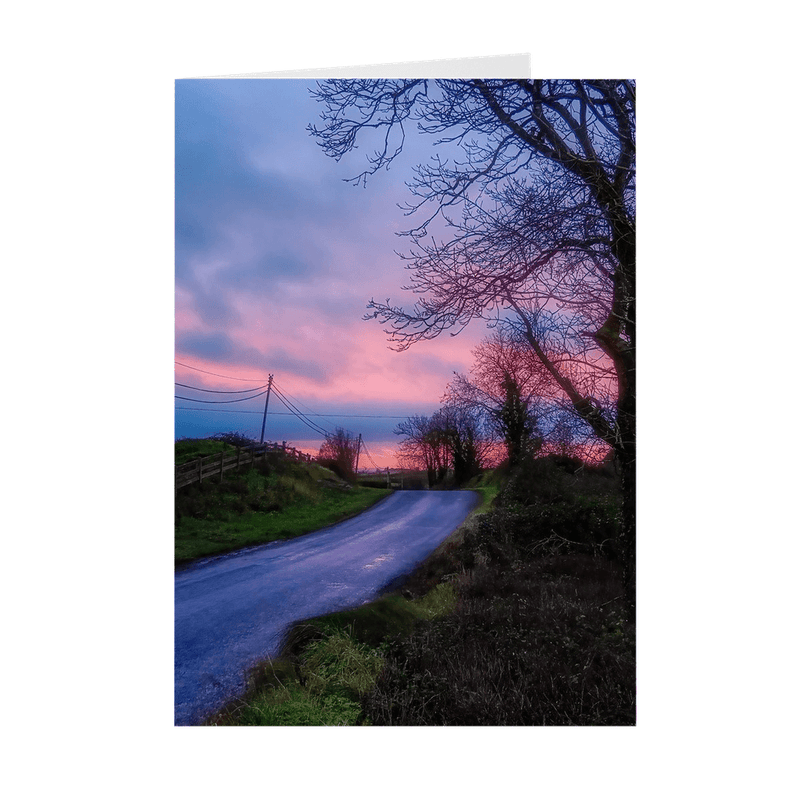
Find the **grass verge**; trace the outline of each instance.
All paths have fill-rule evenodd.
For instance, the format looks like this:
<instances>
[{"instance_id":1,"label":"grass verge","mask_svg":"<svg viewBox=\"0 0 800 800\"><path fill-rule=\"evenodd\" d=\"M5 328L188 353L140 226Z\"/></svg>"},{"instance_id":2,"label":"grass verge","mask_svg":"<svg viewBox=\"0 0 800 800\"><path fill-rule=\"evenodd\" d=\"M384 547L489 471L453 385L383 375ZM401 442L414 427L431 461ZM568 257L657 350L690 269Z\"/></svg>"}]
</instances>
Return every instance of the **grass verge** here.
<instances>
[{"instance_id":1,"label":"grass verge","mask_svg":"<svg viewBox=\"0 0 800 800\"><path fill-rule=\"evenodd\" d=\"M326 527L362 512L392 492L388 489L351 486L340 480L331 472L315 464L299 464L275 452L257 466L238 473L227 472L222 480L217 477L181 488L175 497L175 563L180 564L199 558L228 552L245 547L298 536Z\"/></svg>"},{"instance_id":2,"label":"grass verge","mask_svg":"<svg viewBox=\"0 0 800 800\"><path fill-rule=\"evenodd\" d=\"M309 620L294 626L287 639L280 659L263 663L250 672L248 691L244 698L234 701L204 723L211 726L313 726L370 725L371 721L364 712L364 701L375 688L377 680L384 668L384 655L392 638L406 636L420 623L435 620L451 612L455 607L455 593L452 587L442 584L424 597L414 600L392 595L350 611L340 612Z\"/></svg>"}]
</instances>

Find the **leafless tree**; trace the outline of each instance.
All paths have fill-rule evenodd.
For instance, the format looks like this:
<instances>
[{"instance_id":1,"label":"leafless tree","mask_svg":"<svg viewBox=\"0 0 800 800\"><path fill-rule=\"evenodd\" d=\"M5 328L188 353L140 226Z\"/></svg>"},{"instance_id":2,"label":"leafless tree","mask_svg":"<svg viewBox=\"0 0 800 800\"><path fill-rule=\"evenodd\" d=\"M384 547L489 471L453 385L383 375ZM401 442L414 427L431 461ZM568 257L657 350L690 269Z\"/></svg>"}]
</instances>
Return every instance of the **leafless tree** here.
<instances>
[{"instance_id":1,"label":"leafless tree","mask_svg":"<svg viewBox=\"0 0 800 800\"><path fill-rule=\"evenodd\" d=\"M338 159L355 147L358 138L372 135L376 146L365 170L351 180L357 183L392 163L402 150L408 124L415 124L420 133L436 135L442 154L417 167L410 188L414 199L407 210L417 220L407 232L412 247L404 256L413 277L407 287L420 297L411 310L372 301L370 315L384 323L398 350L449 331L453 334L476 318L488 319L526 342L546 371L552 387L604 443L613 448L620 468L624 495L622 540L629 605L635 607L635 85L628 80L377 80L333 80L319 84L315 97L324 104L322 128L310 128L328 155Z\"/></svg>"},{"instance_id":2,"label":"leafless tree","mask_svg":"<svg viewBox=\"0 0 800 800\"><path fill-rule=\"evenodd\" d=\"M320 448L318 459L320 463L334 470L343 479L353 482L356 478L355 469L359 443L358 439L348 432L341 428L336 428L335 433L327 435Z\"/></svg>"},{"instance_id":3,"label":"leafless tree","mask_svg":"<svg viewBox=\"0 0 800 800\"><path fill-rule=\"evenodd\" d=\"M402 467L413 469L426 470L429 487L444 479L449 465L449 457L447 441L443 431L435 419L422 415L410 417L397 425L394 434L404 437L399 446L399 459Z\"/></svg>"},{"instance_id":4,"label":"leafless tree","mask_svg":"<svg viewBox=\"0 0 800 800\"><path fill-rule=\"evenodd\" d=\"M448 385L443 400L446 404L463 406L478 410L504 442L508 459L513 467L525 453L532 453L540 447L542 442L540 424L547 413L546 393L549 382L541 364L525 343L515 340L504 328L497 328L473 350L475 362L468 375L457 373Z\"/></svg>"},{"instance_id":5,"label":"leafless tree","mask_svg":"<svg viewBox=\"0 0 800 800\"><path fill-rule=\"evenodd\" d=\"M495 440L487 423L487 417L480 409L466 405L446 404L433 417L434 423L443 434L448 450L449 462L453 469L453 478L456 485L460 486L480 473L490 456Z\"/></svg>"},{"instance_id":6,"label":"leafless tree","mask_svg":"<svg viewBox=\"0 0 800 800\"><path fill-rule=\"evenodd\" d=\"M478 411L467 406L445 405L429 417L425 416L412 416L400 423L395 430L396 434L404 437L399 446L400 463L405 467L413 469L424 469L427 473L429 487L442 482L452 467L455 484L461 485L476 475L490 461L495 440L486 427L483 415Z\"/></svg>"}]
</instances>

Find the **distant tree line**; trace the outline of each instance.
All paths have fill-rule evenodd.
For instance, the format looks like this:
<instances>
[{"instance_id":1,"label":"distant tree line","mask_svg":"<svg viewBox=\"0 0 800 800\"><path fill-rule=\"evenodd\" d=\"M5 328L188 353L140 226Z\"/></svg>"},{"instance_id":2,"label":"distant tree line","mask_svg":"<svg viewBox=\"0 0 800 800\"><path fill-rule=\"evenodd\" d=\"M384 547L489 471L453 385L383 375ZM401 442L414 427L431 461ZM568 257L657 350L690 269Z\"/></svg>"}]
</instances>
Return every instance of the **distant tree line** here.
<instances>
[{"instance_id":1,"label":"distant tree line","mask_svg":"<svg viewBox=\"0 0 800 800\"><path fill-rule=\"evenodd\" d=\"M599 460L609 453L609 448L597 440L592 431L569 406L548 395L547 382L540 363L525 345L503 329L497 329L473 351L475 362L469 375L457 373L446 388L440 409L430 416L411 416L396 427L394 433L403 438L397 450L402 467L426 471L429 485L441 484L450 476L454 485L462 485L488 467L495 466L504 461L512 468L537 455L556 455L587 460Z\"/></svg>"}]
</instances>

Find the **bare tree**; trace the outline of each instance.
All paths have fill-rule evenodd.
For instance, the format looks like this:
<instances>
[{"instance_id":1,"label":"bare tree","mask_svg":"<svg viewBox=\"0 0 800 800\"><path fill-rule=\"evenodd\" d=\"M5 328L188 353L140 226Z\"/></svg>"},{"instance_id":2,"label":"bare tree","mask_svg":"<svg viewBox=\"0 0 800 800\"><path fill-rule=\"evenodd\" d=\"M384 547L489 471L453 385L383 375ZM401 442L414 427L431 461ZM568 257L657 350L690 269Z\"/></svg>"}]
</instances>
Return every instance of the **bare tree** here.
<instances>
[{"instance_id":1,"label":"bare tree","mask_svg":"<svg viewBox=\"0 0 800 800\"><path fill-rule=\"evenodd\" d=\"M356 479L355 467L359 444L358 439L348 432L341 428L336 428L334 434L328 434L320 448L318 462L332 469L343 479L352 482Z\"/></svg>"},{"instance_id":2,"label":"bare tree","mask_svg":"<svg viewBox=\"0 0 800 800\"><path fill-rule=\"evenodd\" d=\"M543 444L540 423L547 413L546 393L549 382L541 364L527 345L514 339L505 329L498 328L472 351L475 361L469 376L457 373L447 387L443 402L479 410L504 442L510 466L516 465L525 453L533 453Z\"/></svg>"},{"instance_id":3,"label":"bare tree","mask_svg":"<svg viewBox=\"0 0 800 800\"><path fill-rule=\"evenodd\" d=\"M490 458L494 440L485 427L482 415L477 411L466 406L446 405L431 416L412 416L397 425L394 433L404 437L399 446L400 463L406 468L423 469L427 472L428 486L445 481L449 468L453 469L453 478L456 484L460 485L477 475Z\"/></svg>"},{"instance_id":4,"label":"bare tree","mask_svg":"<svg viewBox=\"0 0 800 800\"><path fill-rule=\"evenodd\" d=\"M407 210L419 220L407 233L412 245L405 257L413 277L408 287L420 298L411 310L371 301L372 316L383 322L398 349L460 329L475 318L491 319L525 341L548 374L551 386L614 452L620 466L624 496L622 543L629 605L635 611L635 86L627 80L438 80L330 81L319 84L315 97L325 105L322 129L310 128L328 155L340 160L366 133L378 139L367 169L351 180L363 184L371 173L390 165L402 150L408 123L415 123L419 132L436 135L446 154L417 167L410 188L415 199ZM452 158L453 147L460 148L460 158Z\"/></svg>"},{"instance_id":5,"label":"bare tree","mask_svg":"<svg viewBox=\"0 0 800 800\"><path fill-rule=\"evenodd\" d=\"M443 401L480 407L486 412L505 442L511 464L518 462L517 454L532 452L560 454L596 462L603 461L610 448L606 443L596 437L591 427L575 411L524 338L506 328L497 328L472 351L475 360L468 376L457 373L448 386Z\"/></svg>"},{"instance_id":6,"label":"bare tree","mask_svg":"<svg viewBox=\"0 0 800 800\"><path fill-rule=\"evenodd\" d=\"M438 425L436 420L428 416L419 415L410 417L397 425L394 434L404 437L399 446L399 461L404 468L426 470L429 488L444 479L449 465L449 456L447 442L443 431Z\"/></svg>"},{"instance_id":7,"label":"bare tree","mask_svg":"<svg viewBox=\"0 0 800 800\"><path fill-rule=\"evenodd\" d=\"M434 416L433 420L435 425L442 433L448 449L449 462L453 469L453 481L458 486L462 485L480 473L490 454L494 440L486 424L486 417L479 408L462 405L450 404L442 407Z\"/></svg>"}]
</instances>

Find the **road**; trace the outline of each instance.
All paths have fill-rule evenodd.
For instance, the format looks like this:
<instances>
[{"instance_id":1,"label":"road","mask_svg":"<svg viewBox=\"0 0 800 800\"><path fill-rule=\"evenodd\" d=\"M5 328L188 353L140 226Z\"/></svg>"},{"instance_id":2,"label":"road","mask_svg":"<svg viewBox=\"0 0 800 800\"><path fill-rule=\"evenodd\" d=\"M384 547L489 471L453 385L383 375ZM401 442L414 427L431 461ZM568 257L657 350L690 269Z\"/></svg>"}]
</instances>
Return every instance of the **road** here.
<instances>
[{"instance_id":1,"label":"road","mask_svg":"<svg viewBox=\"0 0 800 800\"><path fill-rule=\"evenodd\" d=\"M353 607L377 598L382 588L426 558L465 518L478 501L477 493L464 491L400 491L389 496L359 516L308 535L205 560L175 574L175 725L192 725L245 691L246 671L259 661L278 654L283 634L298 620Z\"/></svg>"}]
</instances>

